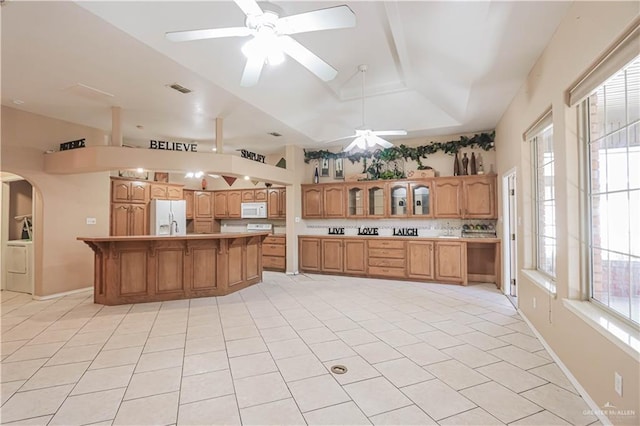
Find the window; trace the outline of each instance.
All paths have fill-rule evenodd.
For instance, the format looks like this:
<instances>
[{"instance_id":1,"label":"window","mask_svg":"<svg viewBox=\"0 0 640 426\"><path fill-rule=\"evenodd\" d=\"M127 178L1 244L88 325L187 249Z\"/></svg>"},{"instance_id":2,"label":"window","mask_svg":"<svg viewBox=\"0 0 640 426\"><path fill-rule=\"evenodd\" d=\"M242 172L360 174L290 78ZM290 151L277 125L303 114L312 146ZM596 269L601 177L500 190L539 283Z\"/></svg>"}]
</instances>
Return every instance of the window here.
<instances>
[{"instance_id":1,"label":"window","mask_svg":"<svg viewBox=\"0 0 640 426\"><path fill-rule=\"evenodd\" d=\"M588 246L590 281L589 293L590 300L605 306L621 316L636 323L640 323L640 56L629 63L591 93L580 105L585 120L587 205L589 219Z\"/></svg>"},{"instance_id":2,"label":"window","mask_svg":"<svg viewBox=\"0 0 640 426\"><path fill-rule=\"evenodd\" d=\"M550 112L526 133L526 139L531 141L533 165L532 175L533 177L535 202L534 206L535 264L537 270L552 281L556 279L556 241L555 196L553 136L553 126Z\"/></svg>"}]
</instances>

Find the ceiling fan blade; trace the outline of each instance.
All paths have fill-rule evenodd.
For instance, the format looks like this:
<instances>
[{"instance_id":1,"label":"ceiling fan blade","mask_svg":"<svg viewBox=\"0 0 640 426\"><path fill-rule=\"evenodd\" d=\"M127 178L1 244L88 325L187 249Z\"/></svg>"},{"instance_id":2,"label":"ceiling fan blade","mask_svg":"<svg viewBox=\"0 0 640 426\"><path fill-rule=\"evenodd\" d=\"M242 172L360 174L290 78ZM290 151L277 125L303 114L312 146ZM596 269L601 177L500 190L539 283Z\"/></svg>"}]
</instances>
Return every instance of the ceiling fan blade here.
<instances>
[{"instance_id":1,"label":"ceiling fan blade","mask_svg":"<svg viewBox=\"0 0 640 426\"><path fill-rule=\"evenodd\" d=\"M370 137L369 135L369 141L379 145L383 147L384 148L389 148L393 146L393 144L375 135L371 135Z\"/></svg>"},{"instance_id":2,"label":"ceiling fan blade","mask_svg":"<svg viewBox=\"0 0 640 426\"><path fill-rule=\"evenodd\" d=\"M228 37L240 37L247 36L252 34L252 30L246 27L233 27L229 28L210 29L196 30L192 30L171 32L167 32L165 35L168 40L175 42L192 41L197 40L217 38Z\"/></svg>"},{"instance_id":3,"label":"ceiling fan blade","mask_svg":"<svg viewBox=\"0 0 640 426\"><path fill-rule=\"evenodd\" d=\"M277 26L279 34L293 34L306 32L354 27L356 23L355 15L351 9L345 5L333 7L284 17L278 20Z\"/></svg>"},{"instance_id":4,"label":"ceiling fan blade","mask_svg":"<svg viewBox=\"0 0 640 426\"><path fill-rule=\"evenodd\" d=\"M340 138L324 141L325 144L339 141L356 137L358 135L349 135L351 136L340 137Z\"/></svg>"},{"instance_id":5,"label":"ceiling fan blade","mask_svg":"<svg viewBox=\"0 0 640 426\"><path fill-rule=\"evenodd\" d=\"M243 11L245 15L260 15L264 13L260 7L255 0L234 0L238 7Z\"/></svg>"},{"instance_id":6,"label":"ceiling fan blade","mask_svg":"<svg viewBox=\"0 0 640 426\"><path fill-rule=\"evenodd\" d=\"M344 148L343 152L347 152L352 150L358 146L358 142L355 140L345 148Z\"/></svg>"},{"instance_id":7,"label":"ceiling fan blade","mask_svg":"<svg viewBox=\"0 0 640 426\"><path fill-rule=\"evenodd\" d=\"M371 134L378 136L394 136L407 135L407 131L403 130L388 130L384 131L372 131Z\"/></svg>"},{"instance_id":8,"label":"ceiling fan blade","mask_svg":"<svg viewBox=\"0 0 640 426\"><path fill-rule=\"evenodd\" d=\"M256 85L258 81L263 67L266 59L262 56L257 55L247 59L247 62L244 69L241 81L241 87L251 87Z\"/></svg>"},{"instance_id":9,"label":"ceiling fan blade","mask_svg":"<svg viewBox=\"0 0 640 426\"><path fill-rule=\"evenodd\" d=\"M288 36L280 36L279 39L282 50L322 80L325 81L329 81L335 78L337 74L337 70L313 53L308 49L292 38Z\"/></svg>"}]
</instances>

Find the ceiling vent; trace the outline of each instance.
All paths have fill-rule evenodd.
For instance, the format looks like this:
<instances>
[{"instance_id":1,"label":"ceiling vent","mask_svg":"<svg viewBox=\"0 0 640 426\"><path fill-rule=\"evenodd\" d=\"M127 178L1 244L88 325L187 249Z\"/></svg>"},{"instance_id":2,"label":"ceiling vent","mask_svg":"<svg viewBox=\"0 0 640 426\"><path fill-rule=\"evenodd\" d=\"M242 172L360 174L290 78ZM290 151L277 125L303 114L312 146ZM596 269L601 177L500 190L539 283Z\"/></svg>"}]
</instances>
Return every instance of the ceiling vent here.
<instances>
[{"instance_id":1,"label":"ceiling vent","mask_svg":"<svg viewBox=\"0 0 640 426\"><path fill-rule=\"evenodd\" d=\"M283 135L279 133L274 131L275 132L269 132L268 134L275 137L280 137Z\"/></svg>"},{"instance_id":2,"label":"ceiling vent","mask_svg":"<svg viewBox=\"0 0 640 426\"><path fill-rule=\"evenodd\" d=\"M192 90L185 87L176 83L167 86L181 93L186 94L191 93L192 91Z\"/></svg>"}]
</instances>

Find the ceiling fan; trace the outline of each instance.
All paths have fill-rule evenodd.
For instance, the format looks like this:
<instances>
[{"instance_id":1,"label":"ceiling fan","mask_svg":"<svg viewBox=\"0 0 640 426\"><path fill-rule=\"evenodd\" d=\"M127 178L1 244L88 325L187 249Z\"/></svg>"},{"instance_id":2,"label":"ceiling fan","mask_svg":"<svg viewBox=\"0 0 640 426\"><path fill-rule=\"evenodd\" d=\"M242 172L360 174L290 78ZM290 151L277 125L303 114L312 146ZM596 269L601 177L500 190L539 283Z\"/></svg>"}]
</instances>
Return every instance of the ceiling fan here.
<instances>
[{"instance_id":1,"label":"ceiling fan","mask_svg":"<svg viewBox=\"0 0 640 426\"><path fill-rule=\"evenodd\" d=\"M348 6L344 5L288 16L280 17L278 11L262 9L255 0L234 0L246 16L245 27L236 27L169 32L164 35L169 40L177 42L227 37L238 37L253 36L243 47L242 51L247 58L241 81L241 86L246 87L254 86L258 81L265 62L275 65L281 63L284 59L284 54L290 56L322 80L329 81L336 77L338 71L289 35L307 32L354 27L356 23L354 14ZM273 5L267 5L274 9Z\"/></svg>"},{"instance_id":2,"label":"ceiling fan","mask_svg":"<svg viewBox=\"0 0 640 426\"><path fill-rule=\"evenodd\" d=\"M365 118L365 74L368 68L367 65L358 65L358 70L362 75L362 125L363 129L356 129L355 134L345 137L343 137L325 142L328 143L352 138L356 138L342 151L346 152L356 148L363 150L379 145L383 148L389 148L394 145L379 136L400 136L408 134L405 130L380 130L376 131L364 128L366 123Z\"/></svg>"}]
</instances>

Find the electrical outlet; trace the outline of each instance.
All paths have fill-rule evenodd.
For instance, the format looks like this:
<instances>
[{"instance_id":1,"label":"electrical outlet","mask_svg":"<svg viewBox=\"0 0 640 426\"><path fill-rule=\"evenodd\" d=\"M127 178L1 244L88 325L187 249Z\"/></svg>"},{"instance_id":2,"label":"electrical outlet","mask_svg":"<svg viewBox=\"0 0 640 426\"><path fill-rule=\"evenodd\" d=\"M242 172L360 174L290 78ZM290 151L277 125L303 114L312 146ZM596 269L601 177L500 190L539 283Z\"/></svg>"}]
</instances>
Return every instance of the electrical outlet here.
<instances>
[{"instance_id":1,"label":"electrical outlet","mask_svg":"<svg viewBox=\"0 0 640 426\"><path fill-rule=\"evenodd\" d=\"M300 221L300 217L295 217L295 223L299 223Z\"/></svg>"},{"instance_id":2,"label":"electrical outlet","mask_svg":"<svg viewBox=\"0 0 640 426\"><path fill-rule=\"evenodd\" d=\"M533 302L533 308L536 309L537 305L537 301L536 297L533 297L532 304Z\"/></svg>"},{"instance_id":3,"label":"electrical outlet","mask_svg":"<svg viewBox=\"0 0 640 426\"><path fill-rule=\"evenodd\" d=\"M623 381L622 377L618 372L614 372L614 388L616 393L620 396L622 396L622 391Z\"/></svg>"},{"instance_id":4,"label":"electrical outlet","mask_svg":"<svg viewBox=\"0 0 640 426\"><path fill-rule=\"evenodd\" d=\"M86 224L89 225L95 225L97 223L96 218L88 217L86 219Z\"/></svg>"}]
</instances>

